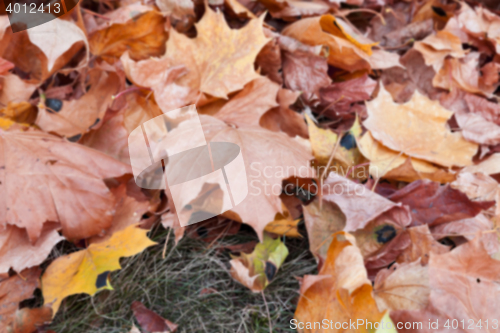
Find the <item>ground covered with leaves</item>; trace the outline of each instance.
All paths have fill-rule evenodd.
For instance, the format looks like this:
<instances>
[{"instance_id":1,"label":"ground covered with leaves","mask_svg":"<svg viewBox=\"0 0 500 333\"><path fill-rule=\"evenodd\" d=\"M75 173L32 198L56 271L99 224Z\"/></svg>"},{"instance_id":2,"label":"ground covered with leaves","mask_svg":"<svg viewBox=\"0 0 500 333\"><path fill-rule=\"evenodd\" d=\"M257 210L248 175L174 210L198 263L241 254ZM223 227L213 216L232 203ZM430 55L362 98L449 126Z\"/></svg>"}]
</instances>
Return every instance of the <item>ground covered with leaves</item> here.
<instances>
[{"instance_id":1,"label":"ground covered with leaves","mask_svg":"<svg viewBox=\"0 0 500 333\"><path fill-rule=\"evenodd\" d=\"M83 1L65 14L28 30L10 26L8 7L0 5L0 333L122 332L126 333L183 332L494 332L500 331L500 104L500 6L497 1L407 0L215 0ZM229 142L239 146L245 167L230 193L248 192L244 201L197 224L185 225L182 221L224 206L224 188L211 182L187 192L176 205L170 189L146 189L134 175L128 136L152 118L195 104L206 142ZM183 120L167 136L187 145L195 136ZM186 174L197 169L196 163L187 163Z\"/></svg>"}]
</instances>

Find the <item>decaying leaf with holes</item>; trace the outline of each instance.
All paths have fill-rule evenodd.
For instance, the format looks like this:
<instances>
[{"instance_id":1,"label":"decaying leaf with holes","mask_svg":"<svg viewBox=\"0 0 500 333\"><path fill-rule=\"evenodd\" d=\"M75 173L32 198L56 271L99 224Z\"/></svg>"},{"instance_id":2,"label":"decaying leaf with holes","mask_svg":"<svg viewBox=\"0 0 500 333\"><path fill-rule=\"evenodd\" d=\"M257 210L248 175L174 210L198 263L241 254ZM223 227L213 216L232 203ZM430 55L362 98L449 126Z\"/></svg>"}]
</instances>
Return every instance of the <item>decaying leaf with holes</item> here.
<instances>
[{"instance_id":1,"label":"decaying leaf with holes","mask_svg":"<svg viewBox=\"0 0 500 333\"><path fill-rule=\"evenodd\" d=\"M109 273L121 268L118 260L122 257L127 257L135 255L141 252L146 248L156 244L146 236L148 231L139 228L135 225L130 225L125 229L115 232L109 240L96 244L91 244L87 249L75 252L58 258L48 266L42 277L42 292L44 296L44 302L52 308L54 317L57 312L61 303L65 297L75 294L82 293L93 295L100 290L105 289L112 289L107 280Z\"/></svg>"},{"instance_id":2,"label":"decaying leaf with holes","mask_svg":"<svg viewBox=\"0 0 500 333\"><path fill-rule=\"evenodd\" d=\"M254 292L262 292L274 278L276 274L288 255L288 250L284 243L279 238L275 239L264 233L264 241L256 245L254 251L250 254L242 253L240 257L235 257L230 261L231 267L231 274L233 278Z\"/></svg>"}]
</instances>

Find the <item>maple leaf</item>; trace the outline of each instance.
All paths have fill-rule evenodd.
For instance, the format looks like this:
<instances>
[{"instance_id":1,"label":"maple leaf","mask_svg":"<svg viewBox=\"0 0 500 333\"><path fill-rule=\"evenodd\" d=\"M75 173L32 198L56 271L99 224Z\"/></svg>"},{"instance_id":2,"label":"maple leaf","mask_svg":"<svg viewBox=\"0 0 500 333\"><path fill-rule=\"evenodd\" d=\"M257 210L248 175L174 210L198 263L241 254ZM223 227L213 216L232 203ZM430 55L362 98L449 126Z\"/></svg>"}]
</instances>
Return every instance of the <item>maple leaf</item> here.
<instances>
[{"instance_id":1,"label":"maple leaf","mask_svg":"<svg viewBox=\"0 0 500 333\"><path fill-rule=\"evenodd\" d=\"M0 202L2 227L8 224L26 229L31 242L37 242L46 221L60 222L66 238L73 240L85 238L99 233L110 226L114 207L115 199L103 182L104 178L117 177L131 172L130 167L109 157L102 153L48 134L36 131L21 132L17 131L0 131L0 146L3 152L0 156L0 181L1 193ZM29 185L30 191L24 191Z\"/></svg>"},{"instance_id":2,"label":"maple leaf","mask_svg":"<svg viewBox=\"0 0 500 333\"><path fill-rule=\"evenodd\" d=\"M464 139L460 132L452 132L447 128L446 123L453 113L445 109L437 101L433 101L417 92L415 92L411 100L404 104L396 104L389 93L382 86L378 95L374 100L367 102L368 118L362 123L370 132L374 138L381 142L387 147L393 150L402 152L409 156L415 157L444 166L464 166L472 164L472 157L477 153L477 145L469 142Z\"/></svg>"},{"instance_id":3,"label":"maple leaf","mask_svg":"<svg viewBox=\"0 0 500 333\"><path fill-rule=\"evenodd\" d=\"M250 254L242 253L240 257L235 257L230 261L231 267L231 273L232 277L254 292L258 292L263 291L274 278L277 272L285 260L289 253L287 247L283 244L279 238L275 239L264 233L264 241L256 245L254 251Z\"/></svg>"},{"instance_id":4,"label":"maple leaf","mask_svg":"<svg viewBox=\"0 0 500 333\"><path fill-rule=\"evenodd\" d=\"M423 54L426 66L433 66L435 71L439 71L442 67L447 56L451 56L455 58L461 58L465 56L465 52L462 48L462 44L460 38L448 31L442 30L444 31L439 31L434 35L430 35L423 40L419 41L414 44L414 49Z\"/></svg>"},{"instance_id":5,"label":"maple leaf","mask_svg":"<svg viewBox=\"0 0 500 333\"><path fill-rule=\"evenodd\" d=\"M204 93L217 97L227 99L227 94L241 89L249 82L259 77L254 68L254 62L257 55L262 48L269 40L262 31L263 16L259 19L252 19L244 28L237 30L230 29L221 12L215 12L207 7L201 20L195 24L198 33L196 38L191 39L172 30L167 45L166 57L170 59L174 65L185 65L190 72L178 80L178 84L191 87Z\"/></svg>"},{"instance_id":6,"label":"maple leaf","mask_svg":"<svg viewBox=\"0 0 500 333\"><path fill-rule=\"evenodd\" d=\"M344 232L338 232L333 235L333 240L328 250L327 257L324 265L316 276L306 275L301 282L300 296L295 314L295 318L300 322L309 322L309 324L331 318L338 322L355 322L359 319L363 319L364 323L353 330L331 329L309 327L305 326L304 332L370 332L365 323L373 324L381 320L384 314L378 310L373 295L371 283L368 279L361 255L352 236Z\"/></svg>"},{"instance_id":7,"label":"maple leaf","mask_svg":"<svg viewBox=\"0 0 500 333\"><path fill-rule=\"evenodd\" d=\"M107 240L101 243L89 245L87 249L75 252L58 258L50 264L44 273L41 280L41 286L44 297L44 304L49 305L53 311L53 315L56 314L63 299L70 295L81 293L93 295L98 291L102 289L110 289L111 287L106 284L102 285L98 285L99 276L104 273L108 273L122 268L118 260L122 257L128 257L142 252L145 248L157 244L149 239L146 235L148 231L139 228L135 225L131 225L124 229L117 231Z\"/></svg>"}]
</instances>

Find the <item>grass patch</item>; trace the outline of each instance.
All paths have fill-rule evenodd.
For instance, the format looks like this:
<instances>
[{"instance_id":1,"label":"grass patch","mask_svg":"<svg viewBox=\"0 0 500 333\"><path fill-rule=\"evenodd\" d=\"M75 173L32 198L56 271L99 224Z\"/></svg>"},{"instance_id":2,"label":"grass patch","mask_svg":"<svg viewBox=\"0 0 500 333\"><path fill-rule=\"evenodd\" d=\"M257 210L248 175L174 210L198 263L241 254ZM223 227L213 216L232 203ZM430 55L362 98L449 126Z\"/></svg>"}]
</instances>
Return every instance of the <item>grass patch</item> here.
<instances>
[{"instance_id":1,"label":"grass patch","mask_svg":"<svg viewBox=\"0 0 500 333\"><path fill-rule=\"evenodd\" d=\"M169 240L166 258L161 258L167 231L158 226L149 236L160 244L150 248L138 255L121 261L123 269L111 274L112 291L103 291L92 297L85 295L74 295L65 300L53 322L49 328L59 333L66 332L94 332L119 333L128 332L135 321L130 306L134 300L141 301L147 307L180 326L177 332L269 332L268 316L262 295L253 293L245 287L233 280L229 273L229 252L220 247L242 243L257 239L256 235L248 228L244 228L236 235L219 239L209 248L208 243L185 236L175 248L172 234ZM295 277L316 273L316 264L308 249L307 237L300 239L284 239L290 254L273 281L265 290L265 294L274 332L293 332L289 327L289 322L293 315L298 298L299 284Z\"/></svg>"}]
</instances>

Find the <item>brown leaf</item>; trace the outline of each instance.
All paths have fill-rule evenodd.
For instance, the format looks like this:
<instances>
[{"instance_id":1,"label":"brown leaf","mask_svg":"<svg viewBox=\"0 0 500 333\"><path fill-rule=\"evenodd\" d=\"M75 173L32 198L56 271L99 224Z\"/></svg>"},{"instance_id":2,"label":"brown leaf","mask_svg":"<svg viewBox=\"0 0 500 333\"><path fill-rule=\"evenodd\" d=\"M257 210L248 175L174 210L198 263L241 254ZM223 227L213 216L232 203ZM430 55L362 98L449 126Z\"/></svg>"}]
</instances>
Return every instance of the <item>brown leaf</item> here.
<instances>
[{"instance_id":1,"label":"brown leaf","mask_svg":"<svg viewBox=\"0 0 500 333\"><path fill-rule=\"evenodd\" d=\"M39 285L39 278L41 271L39 268L32 268L23 271L6 279L0 281L0 333L8 332L6 328L14 322L19 305L20 302L26 299L33 297L33 292Z\"/></svg>"},{"instance_id":2,"label":"brown leaf","mask_svg":"<svg viewBox=\"0 0 500 333\"><path fill-rule=\"evenodd\" d=\"M345 36L341 37L334 35L323 30L320 22L323 17L331 18L334 16L325 15L321 17L313 17L300 20L294 23L283 30L283 34L296 39L303 43L310 45L323 45L328 56L328 63L333 66L352 72L360 70L381 69L395 66L399 66L399 55L379 50L373 50L371 56L359 47L365 44L371 44L371 41L361 36L357 35L343 22L337 19L336 21L347 33L350 39ZM356 39L360 42L353 43ZM356 35L355 40L352 36Z\"/></svg>"},{"instance_id":3,"label":"brown leaf","mask_svg":"<svg viewBox=\"0 0 500 333\"><path fill-rule=\"evenodd\" d=\"M421 265L427 265L431 254L442 254L448 252L449 248L437 242L434 238L429 229L428 225L425 224L420 226L409 228L407 231L411 241L410 245L405 249L397 259L398 264L404 262L408 263L420 260Z\"/></svg>"},{"instance_id":4,"label":"brown leaf","mask_svg":"<svg viewBox=\"0 0 500 333\"><path fill-rule=\"evenodd\" d=\"M96 70L91 72L89 82L90 90L79 99L70 101L63 101L63 105L61 110L52 110L47 107L40 107L36 124L46 132L53 132L66 137L70 137L88 132L89 128L103 119L107 108L112 104L112 96L118 92L120 88L120 81L118 77L115 73Z\"/></svg>"},{"instance_id":5,"label":"brown leaf","mask_svg":"<svg viewBox=\"0 0 500 333\"><path fill-rule=\"evenodd\" d=\"M142 329L149 333L172 333L176 331L179 326L162 317L156 313L146 308L142 303L138 301L134 301L131 306L134 315Z\"/></svg>"},{"instance_id":6,"label":"brown leaf","mask_svg":"<svg viewBox=\"0 0 500 333\"><path fill-rule=\"evenodd\" d=\"M481 161L478 164L469 166L463 169L463 172L467 172L474 173L482 172L488 175L500 174L500 153L496 153Z\"/></svg>"},{"instance_id":7,"label":"brown leaf","mask_svg":"<svg viewBox=\"0 0 500 333\"><path fill-rule=\"evenodd\" d=\"M130 52L130 57L135 60L141 60L156 56L161 56L165 51L165 43L167 39L167 33L165 30L165 18L159 12L153 11L148 11L137 16L125 24L118 23L101 30L94 32L89 38L90 49L92 54L101 57L109 62L114 62L126 51Z\"/></svg>"},{"instance_id":8,"label":"brown leaf","mask_svg":"<svg viewBox=\"0 0 500 333\"><path fill-rule=\"evenodd\" d=\"M476 154L477 145L464 140L460 132L451 133L446 124L452 113L441 106L438 101L432 101L416 91L409 103L399 104L394 103L391 96L382 86L378 96L370 102L366 102L369 116L362 124L369 129L374 138L378 140L390 149L402 152L409 156L415 157L446 166L464 166L472 164L472 157Z\"/></svg>"},{"instance_id":9,"label":"brown leaf","mask_svg":"<svg viewBox=\"0 0 500 333\"><path fill-rule=\"evenodd\" d=\"M445 58L449 56L456 58L463 58L465 55L460 38L445 30L442 31L439 31L435 34L429 36L423 40L414 44L414 49L420 52L423 56L425 60L425 64L428 66L432 66L437 73L443 66Z\"/></svg>"},{"instance_id":10,"label":"brown leaf","mask_svg":"<svg viewBox=\"0 0 500 333\"><path fill-rule=\"evenodd\" d=\"M396 204L373 192L363 186L338 175L332 172L325 181L323 187L323 200L334 203L339 207L346 217L346 225L343 231L350 232L364 228L369 222L378 219L389 221L401 226L406 226L410 224L411 220L409 212L400 204ZM391 212L397 213L391 217L389 216Z\"/></svg>"},{"instance_id":11,"label":"brown leaf","mask_svg":"<svg viewBox=\"0 0 500 333\"><path fill-rule=\"evenodd\" d=\"M276 18L282 18L305 17L319 15L326 13L329 9L329 6L322 2L316 1L279 0L259 0L269 11L272 16Z\"/></svg>"},{"instance_id":12,"label":"brown leaf","mask_svg":"<svg viewBox=\"0 0 500 333\"><path fill-rule=\"evenodd\" d=\"M38 332L37 327L52 321L52 308L45 306L38 308L25 308L16 311L14 323L12 325L12 333L29 333Z\"/></svg>"},{"instance_id":13,"label":"brown leaf","mask_svg":"<svg viewBox=\"0 0 500 333\"><path fill-rule=\"evenodd\" d=\"M418 180L408 185L390 196L389 199L409 206L412 217L412 225L418 225L427 224L430 226L435 226L444 223L463 219L476 216L483 210L490 208L495 203L490 201L478 202L473 202L463 193L452 188L448 185L443 186L436 182L425 180Z\"/></svg>"},{"instance_id":14,"label":"brown leaf","mask_svg":"<svg viewBox=\"0 0 500 333\"><path fill-rule=\"evenodd\" d=\"M500 127L494 123L490 122L478 114L457 112L455 114L455 118L461 130L463 137L469 141L474 142L480 144L489 145L493 145L500 144Z\"/></svg>"},{"instance_id":15,"label":"brown leaf","mask_svg":"<svg viewBox=\"0 0 500 333\"><path fill-rule=\"evenodd\" d=\"M267 77L262 77L256 79L245 85L245 87L227 102L215 115L215 117L230 124L234 124L240 127L251 125L258 126L262 115L272 108L278 106L277 100L277 94L279 89L279 85L271 81Z\"/></svg>"},{"instance_id":16,"label":"brown leaf","mask_svg":"<svg viewBox=\"0 0 500 333\"><path fill-rule=\"evenodd\" d=\"M396 263L389 268L381 271L377 274L374 285L374 297L380 311L391 310L419 310L427 307L430 293L429 282L429 274L428 267L424 266L418 260L413 262L400 264Z\"/></svg>"},{"instance_id":17,"label":"brown leaf","mask_svg":"<svg viewBox=\"0 0 500 333\"><path fill-rule=\"evenodd\" d=\"M35 242L40 236L45 221L53 221L61 223L64 236L71 240L86 238L99 233L110 226L112 218L115 199L101 179L115 177L131 172L130 167L99 152L38 131L20 132L12 131L8 132L0 131L0 147L3 152L0 156L1 171L0 176L3 197L0 201L3 225L10 224L27 230L31 242ZM31 190L26 192L28 185Z\"/></svg>"},{"instance_id":18,"label":"brown leaf","mask_svg":"<svg viewBox=\"0 0 500 333\"><path fill-rule=\"evenodd\" d=\"M58 225L54 223L45 223L40 236L36 242L32 244L25 229L21 229L15 226L7 225L6 230L0 234L0 274L8 272L10 268L19 273L24 269L39 265L47 258L55 244L59 243L64 238L60 236L57 231Z\"/></svg>"},{"instance_id":19,"label":"brown leaf","mask_svg":"<svg viewBox=\"0 0 500 333\"><path fill-rule=\"evenodd\" d=\"M326 262L316 276L306 275L301 282L300 297L294 317L300 322L304 322L304 332L338 332L342 330L324 329L321 325L319 329L311 326L312 322L320 322L326 318L331 318L336 322L355 322L359 319L363 319L364 323L369 322L373 324L380 321L383 315L378 309L372 294L372 287L365 270L362 257L357 248L354 239L348 233L340 232L333 235L333 240L328 250ZM365 325L360 325L351 332L369 332ZM309 322L309 326L305 326L306 322Z\"/></svg>"},{"instance_id":20,"label":"brown leaf","mask_svg":"<svg viewBox=\"0 0 500 333\"><path fill-rule=\"evenodd\" d=\"M300 51L292 52L282 52L283 60L283 76L286 87L292 90L306 92L307 94L305 98L310 99L312 94L317 95L320 88L331 83L331 79L328 75L328 65L325 57Z\"/></svg>"},{"instance_id":21,"label":"brown leaf","mask_svg":"<svg viewBox=\"0 0 500 333\"><path fill-rule=\"evenodd\" d=\"M309 137L307 126L303 116L301 114L290 109L290 107L297 99L301 92L296 92L286 89L280 89L278 92L277 99L279 106L265 113L260 119L260 126L276 132L281 131L287 133L290 137L300 136L307 139Z\"/></svg>"},{"instance_id":22,"label":"brown leaf","mask_svg":"<svg viewBox=\"0 0 500 333\"><path fill-rule=\"evenodd\" d=\"M156 0L155 2L159 9L163 12L170 14L179 19L185 16L195 16L194 9L194 4L192 0Z\"/></svg>"},{"instance_id":23,"label":"brown leaf","mask_svg":"<svg viewBox=\"0 0 500 333\"><path fill-rule=\"evenodd\" d=\"M282 61L280 47L277 38L274 38L266 44L261 50L256 58L255 62L257 67L262 75L266 75L271 80L279 84L283 84L283 78L281 73Z\"/></svg>"},{"instance_id":24,"label":"brown leaf","mask_svg":"<svg viewBox=\"0 0 500 333\"><path fill-rule=\"evenodd\" d=\"M118 187L111 190L116 199L115 212L111 223L111 227L105 231L104 235L97 235L89 239L89 243L99 243L107 240L116 232L122 230L131 225L139 223L143 216L149 209L149 201L139 201L127 195L126 190L126 186L123 184Z\"/></svg>"},{"instance_id":25,"label":"brown leaf","mask_svg":"<svg viewBox=\"0 0 500 333\"><path fill-rule=\"evenodd\" d=\"M201 20L195 25L198 33L196 38L191 39L172 30L167 45L166 58L171 59L173 66L183 65L187 67L188 73L175 82L181 86L188 87L216 97L226 99L228 94L241 89L249 82L259 77L254 68L254 62L257 55L262 48L269 40L263 35L262 28L263 16L259 19L252 19L244 28L237 30L230 29L221 12L215 12L207 8Z\"/></svg>"},{"instance_id":26,"label":"brown leaf","mask_svg":"<svg viewBox=\"0 0 500 333\"><path fill-rule=\"evenodd\" d=\"M2 88L0 91L0 101L3 105L7 105L11 102L23 102L28 100L33 93L38 85L29 83L23 80L16 75L11 73L0 77L0 85Z\"/></svg>"}]
</instances>

